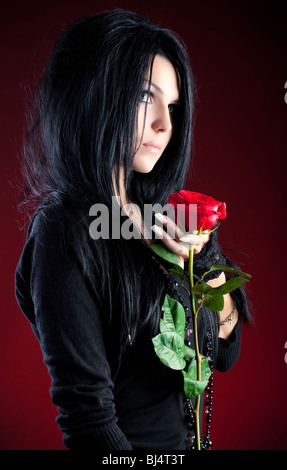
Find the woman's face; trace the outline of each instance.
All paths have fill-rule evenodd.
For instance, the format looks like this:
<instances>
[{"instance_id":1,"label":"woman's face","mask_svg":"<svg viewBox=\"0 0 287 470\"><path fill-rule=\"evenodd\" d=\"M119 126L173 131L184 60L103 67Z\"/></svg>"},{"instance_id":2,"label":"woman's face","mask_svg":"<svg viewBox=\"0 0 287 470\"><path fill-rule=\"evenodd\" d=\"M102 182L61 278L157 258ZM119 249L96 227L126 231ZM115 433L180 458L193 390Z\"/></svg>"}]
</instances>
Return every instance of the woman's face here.
<instances>
[{"instance_id":1,"label":"woman's face","mask_svg":"<svg viewBox=\"0 0 287 470\"><path fill-rule=\"evenodd\" d=\"M150 90L148 77L144 84L144 89L141 94L138 115L138 149L134 157L132 169L141 173L146 173L150 172L163 153L171 138L173 129L172 118L174 107L180 105L179 98L179 90L177 73L169 60L159 55L155 55L152 72Z\"/></svg>"}]
</instances>

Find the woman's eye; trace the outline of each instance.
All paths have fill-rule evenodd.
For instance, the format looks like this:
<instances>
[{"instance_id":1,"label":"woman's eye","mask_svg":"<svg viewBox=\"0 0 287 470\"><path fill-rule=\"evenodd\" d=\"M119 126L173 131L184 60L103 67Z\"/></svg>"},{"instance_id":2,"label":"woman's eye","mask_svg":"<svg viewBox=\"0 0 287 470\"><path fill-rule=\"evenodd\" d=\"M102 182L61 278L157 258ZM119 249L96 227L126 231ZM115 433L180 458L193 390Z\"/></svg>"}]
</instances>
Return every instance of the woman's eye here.
<instances>
[{"instance_id":1,"label":"woman's eye","mask_svg":"<svg viewBox=\"0 0 287 470\"><path fill-rule=\"evenodd\" d=\"M143 102L147 103L151 103L151 93L147 91L143 91L140 95L140 100Z\"/></svg>"},{"instance_id":2,"label":"woman's eye","mask_svg":"<svg viewBox=\"0 0 287 470\"><path fill-rule=\"evenodd\" d=\"M171 104L168 106L169 113L172 114L173 114L175 109L175 105Z\"/></svg>"}]
</instances>

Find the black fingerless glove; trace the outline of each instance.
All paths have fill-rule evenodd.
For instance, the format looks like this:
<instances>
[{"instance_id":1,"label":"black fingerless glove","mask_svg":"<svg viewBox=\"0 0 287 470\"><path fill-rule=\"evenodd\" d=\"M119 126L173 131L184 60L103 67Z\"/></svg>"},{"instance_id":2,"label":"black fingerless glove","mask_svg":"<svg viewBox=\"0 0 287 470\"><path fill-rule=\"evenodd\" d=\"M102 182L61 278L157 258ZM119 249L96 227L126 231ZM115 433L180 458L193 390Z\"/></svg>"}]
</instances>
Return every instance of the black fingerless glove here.
<instances>
[{"instance_id":1,"label":"black fingerless glove","mask_svg":"<svg viewBox=\"0 0 287 470\"><path fill-rule=\"evenodd\" d=\"M222 253L217 241L218 237L218 230L214 230L210 235L210 238L208 242L199 253L194 256L194 273L196 277L201 278L204 273L210 269L212 265L216 264L221 265L226 265L226 257ZM205 282L212 279L217 278L221 274L222 270L218 270L210 273L203 278Z\"/></svg>"}]
</instances>

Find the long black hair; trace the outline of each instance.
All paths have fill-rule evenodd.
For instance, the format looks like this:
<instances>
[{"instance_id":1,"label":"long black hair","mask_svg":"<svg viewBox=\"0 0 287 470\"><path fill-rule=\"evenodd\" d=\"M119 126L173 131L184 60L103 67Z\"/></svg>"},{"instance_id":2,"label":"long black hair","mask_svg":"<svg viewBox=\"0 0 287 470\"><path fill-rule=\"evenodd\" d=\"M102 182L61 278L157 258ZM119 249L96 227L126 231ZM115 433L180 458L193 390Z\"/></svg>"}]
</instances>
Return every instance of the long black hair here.
<instances>
[{"instance_id":1,"label":"long black hair","mask_svg":"<svg viewBox=\"0 0 287 470\"><path fill-rule=\"evenodd\" d=\"M112 197L115 193L112 175L116 171L116 180L119 185L119 169L124 167L126 195L143 210L144 204L165 204L170 193L182 189L187 173L190 161L195 92L187 52L180 39L173 33L134 13L121 10L115 10L80 19L70 25L61 33L52 50L47 64L36 88L29 118L29 127L24 147L26 187L25 202L37 207L53 206L70 227L84 274L91 277L98 273L111 316L114 309L115 292L120 300L122 337L135 336L140 322L140 313L144 304L146 322L156 323L154 311L159 298L159 287L150 274L139 283L139 276L144 276L145 269L139 270L131 253L133 241L117 240L102 240L96 243L88 236L89 206L99 202L112 210ZM181 106L177 116L171 141L150 173L141 174L131 170L135 147L136 124L139 100L146 74L150 73L151 65L156 54L162 54L171 61L179 77ZM146 262L146 252L141 260L143 266ZM146 282L143 301L142 283Z\"/></svg>"}]
</instances>

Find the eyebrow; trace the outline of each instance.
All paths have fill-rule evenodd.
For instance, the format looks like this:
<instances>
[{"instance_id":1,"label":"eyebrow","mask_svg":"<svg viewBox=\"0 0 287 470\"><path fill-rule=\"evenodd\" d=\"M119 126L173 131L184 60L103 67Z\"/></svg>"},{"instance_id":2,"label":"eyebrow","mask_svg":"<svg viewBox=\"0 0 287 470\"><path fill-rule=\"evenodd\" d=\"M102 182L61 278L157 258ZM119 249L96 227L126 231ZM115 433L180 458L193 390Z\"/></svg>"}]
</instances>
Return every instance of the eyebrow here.
<instances>
[{"instance_id":1,"label":"eyebrow","mask_svg":"<svg viewBox=\"0 0 287 470\"><path fill-rule=\"evenodd\" d=\"M153 82L151 82L151 86L152 86L158 90L161 94L164 94L163 90L156 84Z\"/></svg>"},{"instance_id":2,"label":"eyebrow","mask_svg":"<svg viewBox=\"0 0 287 470\"><path fill-rule=\"evenodd\" d=\"M164 94L164 93L160 86L159 86L153 82L150 82L150 85L154 87L158 92L159 90L159 93ZM176 103L180 103L181 102L180 97L172 102ZM149 81L147 80L146 80L147 82Z\"/></svg>"}]
</instances>

